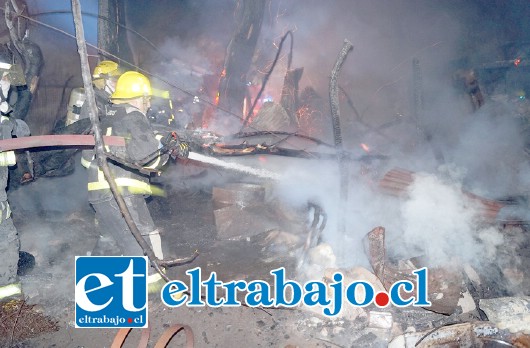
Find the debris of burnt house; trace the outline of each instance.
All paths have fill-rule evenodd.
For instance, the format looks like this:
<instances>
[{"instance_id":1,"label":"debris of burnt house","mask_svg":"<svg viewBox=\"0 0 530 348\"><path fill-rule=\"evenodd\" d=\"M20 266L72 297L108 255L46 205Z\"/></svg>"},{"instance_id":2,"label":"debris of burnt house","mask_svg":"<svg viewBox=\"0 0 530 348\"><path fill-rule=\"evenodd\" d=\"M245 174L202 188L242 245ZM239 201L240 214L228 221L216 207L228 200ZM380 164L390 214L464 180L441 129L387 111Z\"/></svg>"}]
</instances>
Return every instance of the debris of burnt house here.
<instances>
[{"instance_id":1,"label":"debris of burnt house","mask_svg":"<svg viewBox=\"0 0 530 348\"><path fill-rule=\"evenodd\" d=\"M376 275L382 282L384 287L389 290L391 285L401 279L413 280L411 271L415 269L421 268L422 264L414 264L414 261L408 260L403 260L401 266L392 263L387 257L385 247L385 228L377 227L366 236L367 253L370 259L370 263ZM462 288L463 278L461 271L453 269L439 269L431 268L429 274L429 295L432 305L426 309L439 313L449 315L454 313L464 290ZM403 298L411 298L408 296L418 296L418 294L403 293Z\"/></svg>"},{"instance_id":2,"label":"debris of burnt house","mask_svg":"<svg viewBox=\"0 0 530 348\"><path fill-rule=\"evenodd\" d=\"M27 146L33 162L33 180L22 186L24 167L12 168L10 190L14 220L20 228L23 246L35 255L33 269L22 276L26 300L0 306L0 344L38 346L126 346L134 343L163 345L172 340L192 346L367 347L530 346L528 302L530 252L528 202L528 157L514 157L513 166L499 162L494 150L465 154L460 146L475 142L470 130L476 124L450 125L455 118L474 118L485 142L520 140L518 134L503 133L504 137L489 137L505 125L488 103L494 102L492 84L499 84L502 68L445 69L447 55L437 34L426 46L418 46L433 35L423 22L422 30L409 30L410 19L421 13L437 33L443 33L431 7L417 6L410 16L399 4L371 5L345 1L323 6L308 1L306 12L294 4L244 0L234 2L153 2L148 9L135 1L100 1L98 23L108 31L96 46L76 32L77 53L72 67L62 61L63 55L52 55L44 41L37 41L49 63L42 72L49 75L57 62L68 75L53 86L41 83L38 87L60 90L36 96L55 102L56 120L41 119L36 129L47 129L41 143ZM149 328L74 330L76 297L72 290L73 258L89 254L98 239L91 207L83 199L87 185L77 152L96 145L98 158L140 170L139 163L123 162L107 153L104 145L113 144L98 131L98 116L63 125L69 89L82 87L90 91L90 67L100 58L123 60L123 64L148 75L155 90L147 116L156 132L189 144L188 157L169 159L163 170L150 172L153 195L147 199L149 209L160 230L166 260L154 258L123 205L119 188L113 194L129 228L163 279L190 283L189 270L200 268L203 284L198 300L207 302L207 306L169 306L157 297L149 299ZM210 288L221 281L234 289L254 284L233 294L242 306L210 306L208 302L225 300L230 287ZM271 307L263 304L281 295L287 303L297 294L295 282L307 293L302 304ZM337 36L339 24L356 28L354 60L345 61L353 45ZM513 183L513 191L477 185L482 175ZM463 158L491 169L471 173L455 159ZM384 36L408 32L412 42L386 42ZM73 0L76 28L91 15L79 11L79 1ZM375 23L351 21L353 7L361 14L374 16ZM264 286L278 277L273 269L285 270L284 285ZM388 32L358 30L375 24L382 29L388 21L392 26ZM510 68L524 69L526 62L522 54L520 61L507 59ZM51 141L78 135L86 137L74 144ZM491 113L499 122L488 128L480 121ZM444 139L439 125L445 125L456 141ZM311 18L311 28L296 23L296 17ZM197 293L177 293L172 300L189 299ZM452 71L441 79L432 70ZM30 121L43 113L29 109ZM330 315L334 308L341 296L342 309ZM110 186L115 181L101 164ZM415 287L423 275L427 288ZM229 30L220 30L215 25L219 19ZM251 83L247 82L250 70L257 74ZM422 297L430 303L410 304ZM201 33L202 24L214 33ZM311 17L322 14L323 23ZM396 99L406 107L395 107Z\"/></svg>"},{"instance_id":3,"label":"debris of burnt house","mask_svg":"<svg viewBox=\"0 0 530 348\"><path fill-rule=\"evenodd\" d=\"M297 113L301 128L306 135L322 139L331 139L331 129L329 122L325 116L326 114L324 107L324 99L310 86L303 89L299 98L300 99L299 106Z\"/></svg>"},{"instance_id":4,"label":"debris of burnt house","mask_svg":"<svg viewBox=\"0 0 530 348\"><path fill-rule=\"evenodd\" d=\"M237 27L231 40L227 48L225 62L223 69L224 74L221 79L219 86L219 105L233 112L239 113L242 108L246 93L246 75L249 69L261 28L265 7L265 1L256 1L254 2L241 2L237 9Z\"/></svg>"}]
</instances>

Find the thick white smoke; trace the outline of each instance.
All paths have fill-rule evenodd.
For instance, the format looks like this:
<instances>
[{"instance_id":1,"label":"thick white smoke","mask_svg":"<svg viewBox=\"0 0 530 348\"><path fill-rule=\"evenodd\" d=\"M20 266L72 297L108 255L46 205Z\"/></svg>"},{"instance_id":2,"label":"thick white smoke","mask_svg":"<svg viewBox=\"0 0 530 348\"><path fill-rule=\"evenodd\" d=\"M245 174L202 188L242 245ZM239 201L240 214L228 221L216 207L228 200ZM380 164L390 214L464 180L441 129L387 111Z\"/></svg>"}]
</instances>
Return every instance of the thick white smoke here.
<instances>
[{"instance_id":1,"label":"thick white smoke","mask_svg":"<svg viewBox=\"0 0 530 348\"><path fill-rule=\"evenodd\" d=\"M470 101L465 93L454 89L452 78L458 61L468 62L468 67L476 67L499 59L500 46L514 30L497 30L481 18L487 15L488 20L497 20L512 8L493 9L473 2L377 1L335 1L331 3L311 0L303 3L279 1L268 2L253 69L248 78L259 82L270 67L280 39L289 29L294 33L293 68L305 68L300 87L312 86L322 97L325 118L331 123L328 101L329 75L344 39L349 39L354 46L344 65L339 82L357 110L357 115L341 94L341 112L344 144L349 151L358 152L360 142L369 144L372 154L382 153L391 157L376 166L360 163L351 164L348 203L340 202L338 166L334 161L275 158L268 161L263 167L285 175L276 187L277 194L292 204L304 205L309 199L326 209L329 220L323 239L332 245L343 264L366 263L361 238L377 225L385 226L389 236L388 247L405 257L426 254L432 264L440 264L454 257L469 261L491 256L503 239L493 227L480 231L475 219L475 211L461 191L466 190L492 199L522 193L530 182L530 167L524 153L524 140L518 120L513 117L515 106L508 100L501 109L491 106L491 96L486 95L486 106L472 114ZM195 20L204 26L193 26L197 42L189 42L192 36L181 32L162 46L168 57L176 56L189 63L209 60L213 70L217 69L230 35L231 10L210 17L206 5ZM378 179L392 167L401 167L418 172L430 173L417 178L406 198L400 200L383 195L376 188ZM419 59L422 75L423 107L418 121L413 116L412 58ZM278 100L286 69L290 43L288 38L266 91ZM224 49L215 54L203 49L208 37L218 38L223 27L224 42L209 40ZM346 235L337 232L339 210L346 210ZM369 129L397 119L399 123L378 132ZM185 17L177 27L183 29L191 20ZM207 52L207 57L193 58L198 52ZM234 9L228 1L225 8ZM218 1L215 11L222 7Z\"/></svg>"},{"instance_id":2,"label":"thick white smoke","mask_svg":"<svg viewBox=\"0 0 530 348\"><path fill-rule=\"evenodd\" d=\"M344 38L350 39L354 46L344 65L338 82L351 98L364 122L375 127L399 116L401 123L384 131L368 133L368 128L353 121L357 116L342 97L341 104L344 143L348 149L355 152L360 142L367 142L372 148L372 154L380 152L392 156L382 167L372 167L373 172L360 176L363 164L353 164L350 170L349 200L346 204L346 235L336 231L341 208L338 167L334 161L316 162L305 166L285 164L286 178L277 188L284 198L301 203L310 199L322 205L330 218L323 239L331 244L342 265L366 263L361 240L373 227L381 225L387 229L389 253L403 257L426 256L429 265L441 265L455 259L478 265L483 261L493 259L499 245L503 243L504 237L494 226L484 227L477 219L477 210L462 191L466 190L492 199L525 193L530 177L530 168L524 152L524 140L520 120L514 117L516 106L509 100L499 111L499 106L492 107L490 96L486 95L487 105L473 114L468 96L453 87L452 78L456 68L450 64L464 57L476 65L497 59L498 46L503 39L502 34L498 34L475 50L470 49L469 38L477 38L477 32L469 34L470 20L477 18L480 9L468 4L457 9L447 5L412 1L408 3L384 2L335 2L335 6L309 1L303 7L277 2L272 8L271 32L265 32L263 42L276 42L288 30L293 30L295 38L293 68L305 67L302 84L313 86L327 100L330 73ZM375 189L377 179L394 166L425 173L417 178L406 197L399 200L383 195ZM422 74L423 107L418 125L413 118L412 81L412 58L419 58ZM286 62L286 53L277 70L276 91L280 90ZM355 133L344 133L352 128ZM329 113L329 105L323 108Z\"/></svg>"},{"instance_id":3,"label":"thick white smoke","mask_svg":"<svg viewBox=\"0 0 530 348\"><path fill-rule=\"evenodd\" d=\"M490 257L494 247L502 242L502 236L493 229L480 230L477 221L478 209L463 192L459 185L444 182L436 177L429 175L416 175L415 182L409 187L409 198L401 206L400 210L403 223L401 238L410 257L419 256L414 254L415 252L425 256L429 266L437 266L446 264L455 257L467 262L472 262L481 257ZM481 236L488 244L484 245L478 241Z\"/></svg>"}]
</instances>

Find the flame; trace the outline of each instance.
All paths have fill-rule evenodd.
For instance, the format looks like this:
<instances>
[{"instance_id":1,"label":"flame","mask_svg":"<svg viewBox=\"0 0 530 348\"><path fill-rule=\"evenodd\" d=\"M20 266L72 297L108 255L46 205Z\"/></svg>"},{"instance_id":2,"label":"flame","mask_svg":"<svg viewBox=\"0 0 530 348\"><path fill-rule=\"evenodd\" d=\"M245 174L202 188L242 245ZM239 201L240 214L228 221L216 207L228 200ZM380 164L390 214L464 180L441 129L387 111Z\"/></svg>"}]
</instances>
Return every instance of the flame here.
<instances>
[{"instance_id":1,"label":"flame","mask_svg":"<svg viewBox=\"0 0 530 348\"><path fill-rule=\"evenodd\" d=\"M367 144L361 143L360 145L363 150L368 153L369 151L370 153L370 148Z\"/></svg>"},{"instance_id":2,"label":"flame","mask_svg":"<svg viewBox=\"0 0 530 348\"><path fill-rule=\"evenodd\" d=\"M314 118L318 119L319 118L316 112L307 106L301 106L296 112L302 129L309 135L314 136L319 134L318 120L316 123Z\"/></svg>"},{"instance_id":3,"label":"flame","mask_svg":"<svg viewBox=\"0 0 530 348\"><path fill-rule=\"evenodd\" d=\"M220 93L218 91L215 96L214 103L216 106L219 104Z\"/></svg>"}]
</instances>

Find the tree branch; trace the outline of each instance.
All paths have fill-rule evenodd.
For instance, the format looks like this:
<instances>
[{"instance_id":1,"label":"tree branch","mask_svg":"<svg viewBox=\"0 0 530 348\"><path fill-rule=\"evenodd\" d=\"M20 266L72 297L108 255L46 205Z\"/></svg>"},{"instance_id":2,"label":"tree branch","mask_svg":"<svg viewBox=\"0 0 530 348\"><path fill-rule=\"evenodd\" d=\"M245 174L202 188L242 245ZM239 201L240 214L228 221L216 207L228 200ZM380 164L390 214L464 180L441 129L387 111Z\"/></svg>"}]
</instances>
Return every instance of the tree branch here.
<instances>
[{"instance_id":1,"label":"tree branch","mask_svg":"<svg viewBox=\"0 0 530 348\"><path fill-rule=\"evenodd\" d=\"M104 150L104 145L98 117L94 91L92 85L87 52L81 15L79 0L72 0L72 8L76 33L76 37L81 63L81 68L86 97L86 101L89 107L89 114L95 139L95 149L98 165L102 171L113 195L126 222L132 234L142 249L144 253L149 259L151 264L166 281L170 280L163 272L159 263L163 265L173 265L171 261L162 261L157 259L152 249L142 236L131 215L110 171L107 161L107 157ZM194 259L196 253L190 258L184 259L184 262L188 262Z\"/></svg>"}]
</instances>

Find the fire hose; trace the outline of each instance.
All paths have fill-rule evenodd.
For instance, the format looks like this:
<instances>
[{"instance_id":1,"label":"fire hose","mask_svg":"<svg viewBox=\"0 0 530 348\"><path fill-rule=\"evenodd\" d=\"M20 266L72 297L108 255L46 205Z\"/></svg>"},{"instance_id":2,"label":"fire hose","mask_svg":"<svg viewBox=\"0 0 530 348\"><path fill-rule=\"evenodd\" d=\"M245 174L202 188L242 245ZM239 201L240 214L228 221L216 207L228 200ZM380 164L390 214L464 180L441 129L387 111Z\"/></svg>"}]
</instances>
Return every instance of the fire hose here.
<instances>
[{"instance_id":1,"label":"fire hose","mask_svg":"<svg viewBox=\"0 0 530 348\"><path fill-rule=\"evenodd\" d=\"M93 135L74 135L68 134L66 135L49 135L24 137L0 140L0 152L6 151L42 147L93 147L95 143ZM195 152L190 152L188 158L192 160L205 163L224 168L241 172L268 179L279 180L279 175L264 169L258 169L243 165L224 161ZM123 137L115 136L103 136L105 145L116 146L125 146L125 141Z\"/></svg>"},{"instance_id":2,"label":"fire hose","mask_svg":"<svg viewBox=\"0 0 530 348\"><path fill-rule=\"evenodd\" d=\"M175 324L166 329L163 333L159 339L155 344L154 348L165 348L175 335L184 330L186 337L186 348L194 348L194 335L192 329L187 325ZM132 328L121 328L115 336L111 346L111 348L121 348L125 342L126 339ZM137 348L146 348L150 337L151 329L148 325L148 327L142 329L141 336Z\"/></svg>"},{"instance_id":3,"label":"fire hose","mask_svg":"<svg viewBox=\"0 0 530 348\"><path fill-rule=\"evenodd\" d=\"M95 145L94 137L91 135L77 135L68 134L64 135L52 135L32 136L0 140L0 151L6 151L39 147L67 147L71 146L80 147L84 146L91 147ZM124 138L116 136L104 136L104 141L106 145L117 146L125 146L125 142Z\"/></svg>"}]
</instances>

